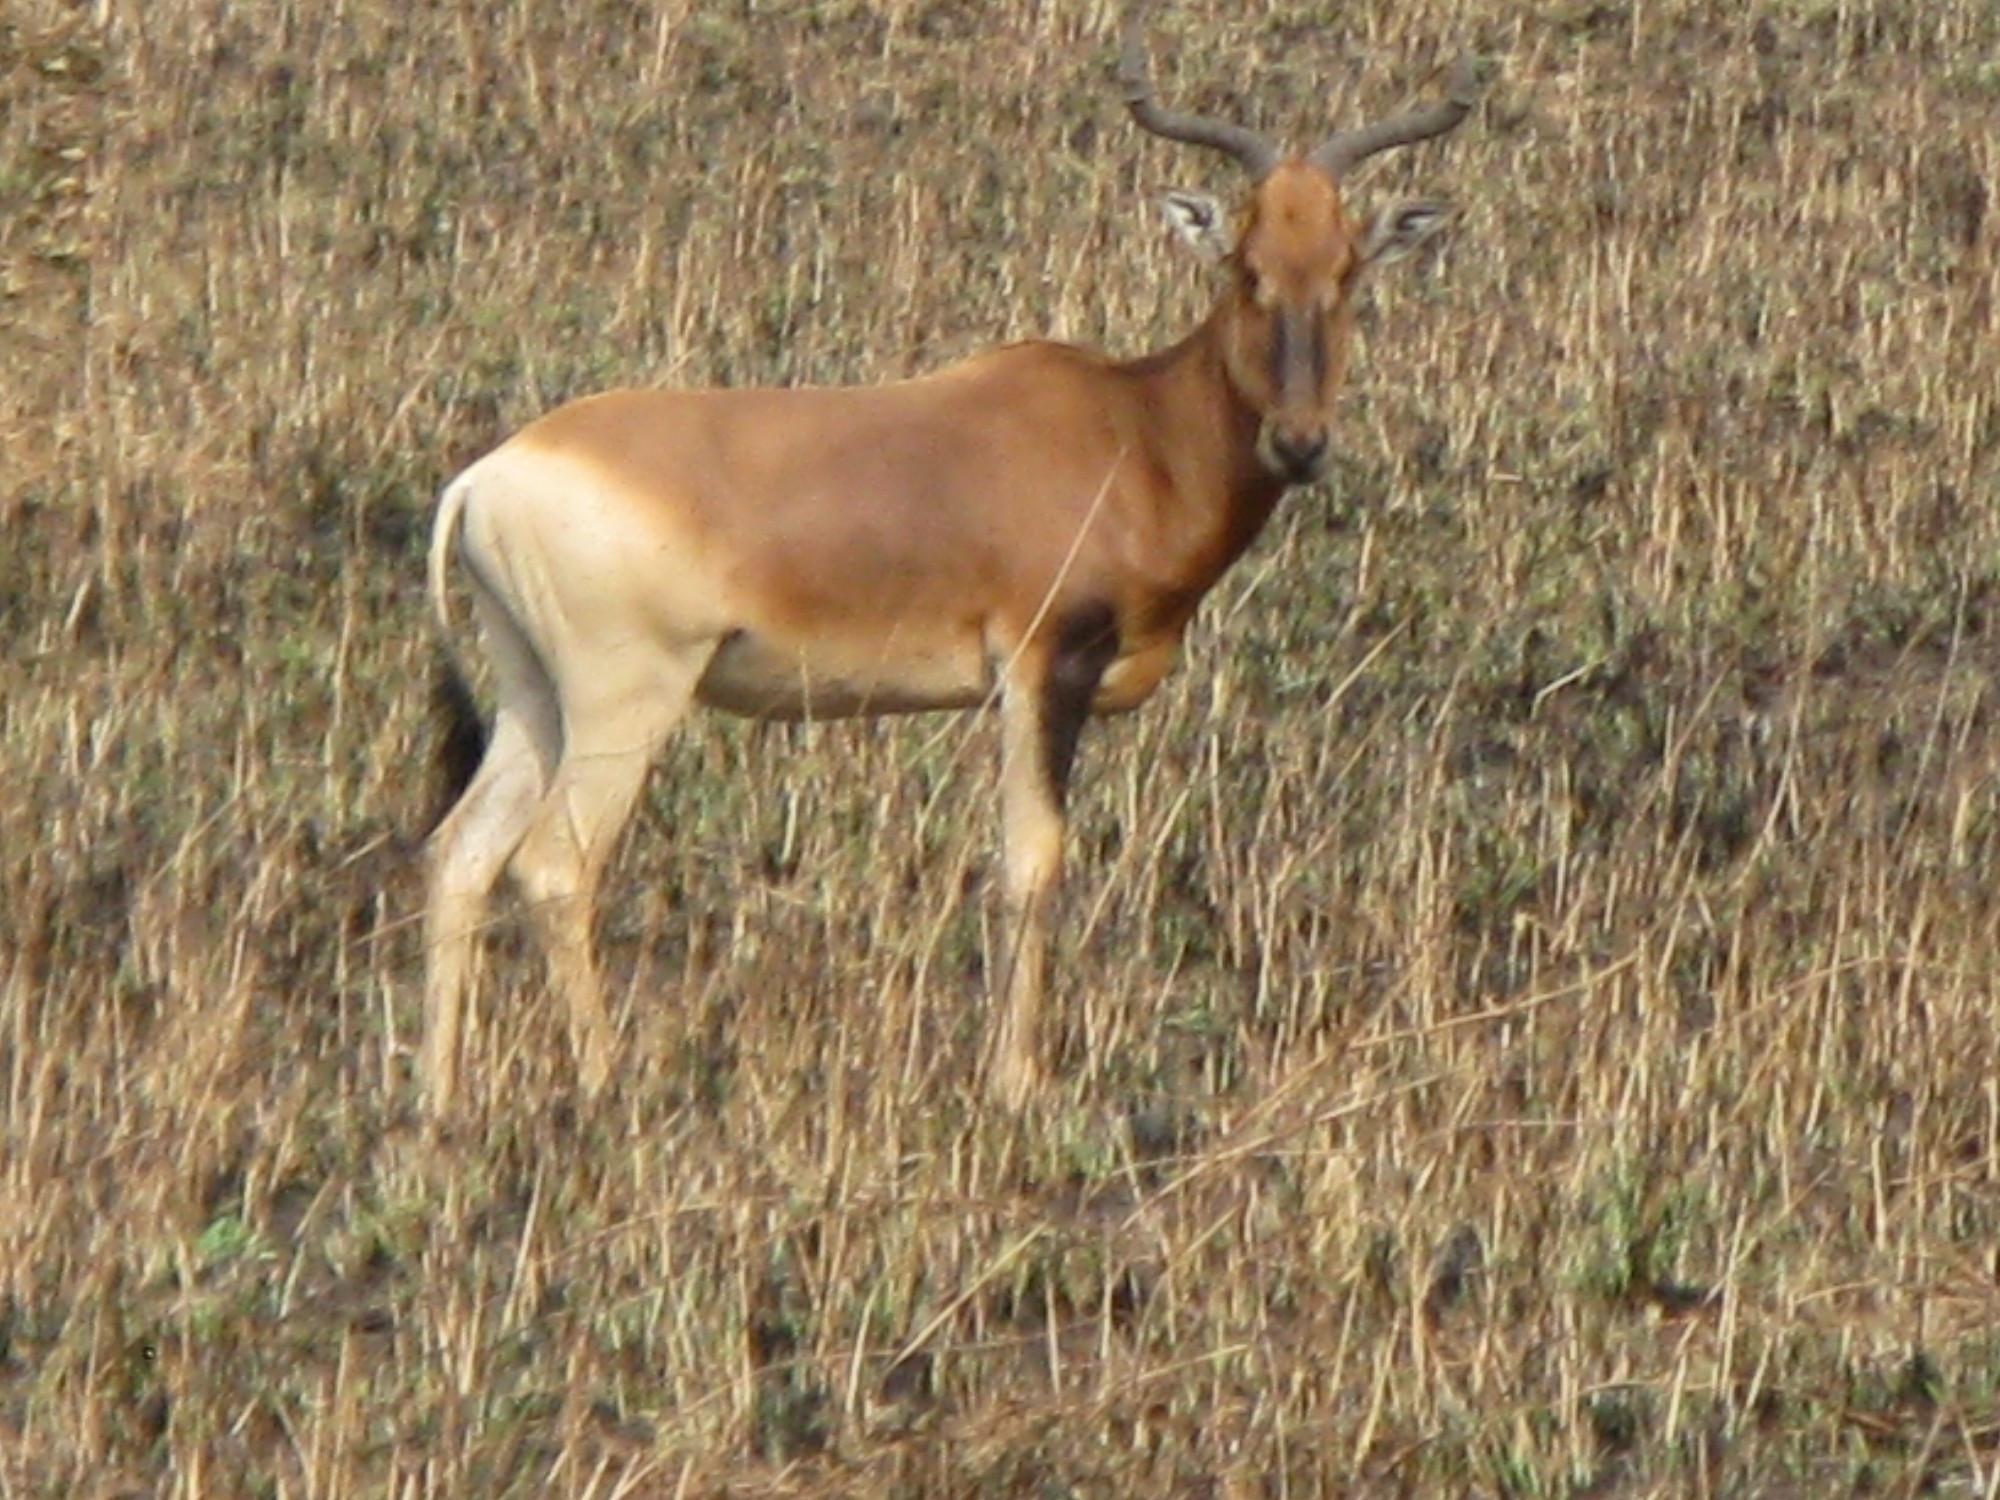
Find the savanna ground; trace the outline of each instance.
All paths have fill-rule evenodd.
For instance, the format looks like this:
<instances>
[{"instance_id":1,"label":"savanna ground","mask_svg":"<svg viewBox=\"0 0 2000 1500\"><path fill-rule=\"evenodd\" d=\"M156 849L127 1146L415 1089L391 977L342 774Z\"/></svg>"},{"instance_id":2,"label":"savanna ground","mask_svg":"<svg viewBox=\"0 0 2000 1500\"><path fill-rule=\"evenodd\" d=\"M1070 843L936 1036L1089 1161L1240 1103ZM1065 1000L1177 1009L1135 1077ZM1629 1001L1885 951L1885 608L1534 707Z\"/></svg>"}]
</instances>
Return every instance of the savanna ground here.
<instances>
[{"instance_id":1,"label":"savanna ground","mask_svg":"<svg viewBox=\"0 0 2000 1500\"><path fill-rule=\"evenodd\" d=\"M493 936L468 1119L436 1146L412 1122L431 643L419 587L428 505L446 476L548 404L607 384L879 380L1034 333L1148 349L1191 324L1205 289L1160 233L1155 191L1228 170L1131 129L1110 80L1118 13L1111 0L136 4L14 0L0 19L0 1088L0 1495L2000 1495L2000 701L2000 343L1994 327L2000 16L1985 0L1655 0L1534 6L1467 0L1159 5L1152 26L1163 97L1301 137L1418 99L1464 45L1497 75L1462 131L1359 176L1361 201L1427 191L1460 205L1454 233L1371 291L1330 482L1298 496L1211 604L1176 683L1086 742L1061 959L1061 1088L1018 1124L976 1092L993 892L992 725L970 718L787 729L701 719L665 762L612 882L602 935L620 999L621 1081L602 1107L576 1101L560 1023L513 921Z\"/></svg>"}]
</instances>

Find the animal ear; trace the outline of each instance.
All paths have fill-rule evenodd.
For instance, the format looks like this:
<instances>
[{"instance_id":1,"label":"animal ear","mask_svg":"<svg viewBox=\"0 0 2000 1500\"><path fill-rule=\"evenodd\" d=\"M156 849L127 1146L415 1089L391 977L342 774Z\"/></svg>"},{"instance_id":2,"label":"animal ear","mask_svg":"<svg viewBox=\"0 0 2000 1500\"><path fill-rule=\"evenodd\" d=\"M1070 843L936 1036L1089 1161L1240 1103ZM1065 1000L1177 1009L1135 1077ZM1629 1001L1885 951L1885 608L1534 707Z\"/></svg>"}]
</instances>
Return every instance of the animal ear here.
<instances>
[{"instance_id":1,"label":"animal ear","mask_svg":"<svg viewBox=\"0 0 2000 1500\"><path fill-rule=\"evenodd\" d=\"M1225 259L1234 247L1234 233L1228 223L1224 208L1216 198L1203 193L1173 189L1165 195L1162 206L1169 221L1179 237L1206 263L1215 264Z\"/></svg>"},{"instance_id":2,"label":"animal ear","mask_svg":"<svg viewBox=\"0 0 2000 1500\"><path fill-rule=\"evenodd\" d=\"M1443 229L1450 219L1451 213L1446 205L1428 200L1417 200L1398 204L1379 215L1371 222L1362 249L1362 261L1370 266L1386 264L1402 258Z\"/></svg>"}]
</instances>

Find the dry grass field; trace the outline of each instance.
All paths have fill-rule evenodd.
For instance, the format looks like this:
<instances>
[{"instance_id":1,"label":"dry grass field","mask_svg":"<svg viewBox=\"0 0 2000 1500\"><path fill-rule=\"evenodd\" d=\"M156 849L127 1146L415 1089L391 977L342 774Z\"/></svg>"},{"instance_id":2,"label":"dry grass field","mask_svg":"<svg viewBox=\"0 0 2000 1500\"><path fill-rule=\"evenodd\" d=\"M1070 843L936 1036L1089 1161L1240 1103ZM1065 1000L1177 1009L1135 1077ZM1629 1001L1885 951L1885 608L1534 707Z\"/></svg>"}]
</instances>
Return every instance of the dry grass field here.
<instances>
[{"instance_id":1,"label":"dry grass field","mask_svg":"<svg viewBox=\"0 0 2000 1500\"><path fill-rule=\"evenodd\" d=\"M414 1120L420 842L433 806L422 547L437 487L518 423L607 385L881 380L1029 335L1156 348L1199 317L1207 291L1161 230L1160 188L1237 185L1221 164L1140 135L1117 102L1114 0L505 0L9 1L0 36L0 1496L2000 1496L2000 207L2000 14L1985 0L1273 0L1155 8L1162 95L1300 138L1419 99L1465 45L1494 76L1462 130L1359 175L1364 203L1424 191L1459 206L1453 231L1368 293L1330 481L1298 494L1206 609L1183 672L1148 709L1086 738L1057 967L1061 1087L1019 1122L977 1092L995 882L992 724L973 716L790 728L700 718L664 761L609 887L601 934L622 1028L617 1088L586 1108L534 955L510 915L491 937L464 1127L432 1145Z\"/></svg>"}]
</instances>

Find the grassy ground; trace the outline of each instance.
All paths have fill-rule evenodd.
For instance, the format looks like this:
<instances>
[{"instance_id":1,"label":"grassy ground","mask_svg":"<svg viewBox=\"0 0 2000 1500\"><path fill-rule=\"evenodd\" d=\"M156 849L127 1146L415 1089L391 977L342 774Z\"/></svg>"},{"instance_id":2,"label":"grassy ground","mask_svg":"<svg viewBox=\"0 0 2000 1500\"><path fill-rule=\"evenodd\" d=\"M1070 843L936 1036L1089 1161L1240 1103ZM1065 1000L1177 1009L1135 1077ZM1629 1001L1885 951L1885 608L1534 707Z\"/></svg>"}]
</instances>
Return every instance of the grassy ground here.
<instances>
[{"instance_id":1,"label":"grassy ground","mask_svg":"<svg viewBox=\"0 0 2000 1500\"><path fill-rule=\"evenodd\" d=\"M608 384L882 379L1032 333L1154 347L1198 316L1204 291L1159 234L1154 191L1221 172L1126 125L1111 83L1111 0L220 4L15 2L0 19L0 1315L0 1493L93 1495L2000 1495L2000 702L2000 341L1994 335L2000 16L1980 0L1683 0L1525 7L1488 0L1158 7L1162 90L1298 137L1411 101L1464 44L1501 70L1463 131L1358 179L1362 199L1431 191L1463 209L1451 240L1371 293L1332 481L1298 497L1208 609L1185 671L1150 709L1086 742L1061 968L1062 1091L1018 1126L976 1102L991 889L991 725L956 718L787 730L703 720L673 750L615 876L602 934L621 1002L622 1081L603 1109L576 1107L561 1029L514 923L495 932L465 1133L432 1150L411 1122L428 660L419 565L429 499L447 475L549 403Z\"/></svg>"}]
</instances>

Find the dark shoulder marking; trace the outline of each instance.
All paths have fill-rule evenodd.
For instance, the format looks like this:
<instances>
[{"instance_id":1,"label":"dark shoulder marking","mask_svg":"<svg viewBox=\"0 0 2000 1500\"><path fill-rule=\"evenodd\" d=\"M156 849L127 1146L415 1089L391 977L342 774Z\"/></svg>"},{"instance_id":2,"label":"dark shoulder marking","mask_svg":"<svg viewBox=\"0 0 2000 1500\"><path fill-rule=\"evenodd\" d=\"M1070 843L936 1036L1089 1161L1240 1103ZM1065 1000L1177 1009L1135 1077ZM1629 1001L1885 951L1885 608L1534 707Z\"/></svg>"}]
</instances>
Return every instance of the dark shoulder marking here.
<instances>
[{"instance_id":1,"label":"dark shoulder marking","mask_svg":"<svg viewBox=\"0 0 2000 1500\"><path fill-rule=\"evenodd\" d=\"M1044 769L1048 787L1059 807L1064 803L1080 735L1105 671L1117 657L1120 643L1116 612L1108 602L1099 601L1073 608L1056 622L1042 692L1041 717Z\"/></svg>"}]
</instances>

